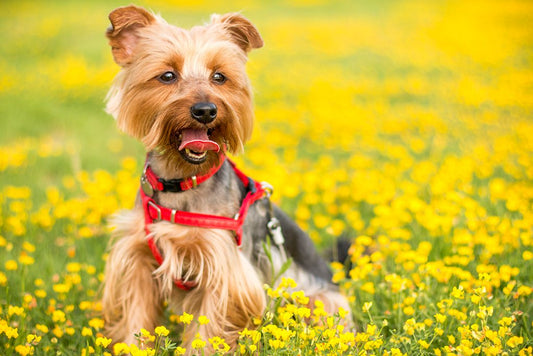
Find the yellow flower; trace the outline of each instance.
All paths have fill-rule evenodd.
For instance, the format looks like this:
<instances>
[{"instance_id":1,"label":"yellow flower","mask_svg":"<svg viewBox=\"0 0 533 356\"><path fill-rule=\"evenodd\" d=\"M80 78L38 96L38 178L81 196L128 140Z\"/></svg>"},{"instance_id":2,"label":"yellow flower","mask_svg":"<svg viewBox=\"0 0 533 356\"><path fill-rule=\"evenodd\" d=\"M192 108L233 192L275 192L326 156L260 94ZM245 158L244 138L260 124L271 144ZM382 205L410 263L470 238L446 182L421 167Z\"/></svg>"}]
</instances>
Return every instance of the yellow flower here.
<instances>
[{"instance_id":1,"label":"yellow flower","mask_svg":"<svg viewBox=\"0 0 533 356\"><path fill-rule=\"evenodd\" d=\"M412 319L409 319L404 323L403 328L406 333L411 336L415 334L414 333L416 328L416 323L415 319L411 318Z\"/></svg>"},{"instance_id":2,"label":"yellow flower","mask_svg":"<svg viewBox=\"0 0 533 356\"><path fill-rule=\"evenodd\" d=\"M270 339L268 340L270 347L272 347L274 349L279 349L283 347L284 347L285 343L281 340L275 339Z\"/></svg>"},{"instance_id":3,"label":"yellow flower","mask_svg":"<svg viewBox=\"0 0 533 356\"><path fill-rule=\"evenodd\" d=\"M95 342L96 346L103 346L101 347L105 348L110 344L112 340L108 338L104 337L97 337Z\"/></svg>"},{"instance_id":4,"label":"yellow flower","mask_svg":"<svg viewBox=\"0 0 533 356\"><path fill-rule=\"evenodd\" d=\"M127 344L123 343L115 343L113 347L113 354L116 356L117 356L130 353L130 349Z\"/></svg>"},{"instance_id":5,"label":"yellow flower","mask_svg":"<svg viewBox=\"0 0 533 356\"><path fill-rule=\"evenodd\" d=\"M206 346L206 342L201 339L199 334L198 333L193 341L192 340L191 346L192 348L197 349L202 349Z\"/></svg>"},{"instance_id":6,"label":"yellow flower","mask_svg":"<svg viewBox=\"0 0 533 356\"><path fill-rule=\"evenodd\" d=\"M472 295L471 295L470 299L473 304L479 304L480 300L481 302L481 297L478 295L474 294Z\"/></svg>"},{"instance_id":7,"label":"yellow flower","mask_svg":"<svg viewBox=\"0 0 533 356\"><path fill-rule=\"evenodd\" d=\"M226 353L230 350L230 346L227 344L226 344L225 340L219 337L212 337L214 338L210 338L209 341L216 352L221 352Z\"/></svg>"},{"instance_id":8,"label":"yellow flower","mask_svg":"<svg viewBox=\"0 0 533 356\"><path fill-rule=\"evenodd\" d=\"M313 309L313 313L316 318L319 318L327 315L326 311L324 310L324 306L323 302L319 300L315 300L315 308Z\"/></svg>"},{"instance_id":9,"label":"yellow flower","mask_svg":"<svg viewBox=\"0 0 533 356\"><path fill-rule=\"evenodd\" d=\"M210 321L206 316L202 315L198 317L198 321L200 325L204 325L209 323Z\"/></svg>"},{"instance_id":10,"label":"yellow flower","mask_svg":"<svg viewBox=\"0 0 533 356\"><path fill-rule=\"evenodd\" d=\"M169 330L165 327L163 326L159 326L155 328L155 334L159 336L168 336L169 334Z\"/></svg>"},{"instance_id":11,"label":"yellow flower","mask_svg":"<svg viewBox=\"0 0 533 356\"><path fill-rule=\"evenodd\" d=\"M441 324L443 324L446 320L447 316L439 313L438 313L434 315L435 319Z\"/></svg>"},{"instance_id":12,"label":"yellow flower","mask_svg":"<svg viewBox=\"0 0 533 356\"><path fill-rule=\"evenodd\" d=\"M418 342L424 349L428 349L430 345L430 343L429 345L426 341L422 340L419 340Z\"/></svg>"},{"instance_id":13,"label":"yellow flower","mask_svg":"<svg viewBox=\"0 0 533 356\"><path fill-rule=\"evenodd\" d=\"M404 308L403 307L403 312L404 314L409 316L414 314L415 311L413 307L412 306L408 306Z\"/></svg>"},{"instance_id":14,"label":"yellow flower","mask_svg":"<svg viewBox=\"0 0 533 356\"><path fill-rule=\"evenodd\" d=\"M402 353L400 349L396 348L391 348L390 351L387 351L385 350L383 355L386 356L402 356L406 355Z\"/></svg>"},{"instance_id":15,"label":"yellow flower","mask_svg":"<svg viewBox=\"0 0 533 356\"><path fill-rule=\"evenodd\" d=\"M11 316L16 315L20 316L24 314L24 310L22 307L12 306L14 305L9 305L8 308L8 315Z\"/></svg>"},{"instance_id":16,"label":"yellow flower","mask_svg":"<svg viewBox=\"0 0 533 356\"><path fill-rule=\"evenodd\" d=\"M296 282L293 279L285 277L282 277L282 280L278 287L278 288L283 289L296 288L297 286Z\"/></svg>"},{"instance_id":17,"label":"yellow flower","mask_svg":"<svg viewBox=\"0 0 533 356\"><path fill-rule=\"evenodd\" d=\"M52 314L52 320L56 323L63 323L66 321L66 317L64 312L60 310L54 310Z\"/></svg>"},{"instance_id":18,"label":"yellow flower","mask_svg":"<svg viewBox=\"0 0 533 356\"><path fill-rule=\"evenodd\" d=\"M459 299L463 299L464 297L464 291L462 286L458 287L460 288L453 287L452 293L451 294L454 298Z\"/></svg>"},{"instance_id":19,"label":"yellow flower","mask_svg":"<svg viewBox=\"0 0 533 356\"><path fill-rule=\"evenodd\" d=\"M71 285L66 283L58 283L53 285L53 289L56 293L61 294L65 294L69 292L71 288Z\"/></svg>"},{"instance_id":20,"label":"yellow flower","mask_svg":"<svg viewBox=\"0 0 533 356\"><path fill-rule=\"evenodd\" d=\"M360 289L370 294L375 294L375 290L374 283L372 282L367 282L363 284Z\"/></svg>"},{"instance_id":21,"label":"yellow flower","mask_svg":"<svg viewBox=\"0 0 533 356\"><path fill-rule=\"evenodd\" d=\"M52 331L52 332L57 338L61 338L64 334L64 332L60 327L56 325Z\"/></svg>"},{"instance_id":22,"label":"yellow flower","mask_svg":"<svg viewBox=\"0 0 533 356\"><path fill-rule=\"evenodd\" d=\"M65 333L69 335L74 335L76 331L75 330L73 327L66 327L65 329Z\"/></svg>"},{"instance_id":23,"label":"yellow flower","mask_svg":"<svg viewBox=\"0 0 533 356\"><path fill-rule=\"evenodd\" d=\"M10 270L12 271L17 270L18 266L16 262L17 261L12 260L8 260L5 264L5 266L6 270Z\"/></svg>"},{"instance_id":24,"label":"yellow flower","mask_svg":"<svg viewBox=\"0 0 533 356\"><path fill-rule=\"evenodd\" d=\"M301 291L296 291L292 293L291 294L291 299L292 299L297 303L303 305L307 305L309 302L309 298L305 296L305 295L304 291L299 290Z\"/></svg>"},{"instance_id":25,"label":"yellow flower","mask_svg":"<svg viewBox=\"0 0 533 356\"><path fill-rule=\"evenodd\" d=\"M155 336L153 335L147 330L143 328L141 328L140 333L142 338L151 342L155 341Z\"/></svg>"},{"instance_id":26,"label":"yellow flower","mask_svg":"<svg viewBox=\"0 0 533 356\"><path fill-rule=\"evenodd\" d=\"M92 329L85 327L83 327L81 333L82 336L92 336L93 334Z\"/></svg>"},{"instance_id":27,"label":"yellow flower","mask_svg":"<svg viewBox=\"0 0 533 356\"><path fill-rule=\"evenodd\" d=\"M533 288L528 286L522 285L517 290L515 298L516 298L519 296L528 296L533 293Z\"/></svg>"},{"instance_id":28,"label":"yellow flower","mask_svg":"<svg viewBox=\"0 0 533 356\"><path fill-rule=\"evenodd\" d=\"M77 262L71 262L67 264L66 268L68 272L72 273L76 273L80 271L81 269L81 264Z\"/></svg>"},{"instance_id":29,"label":"yellow flower","mask_svg":"<svg viewBox=\"0 0 533 356\"><path fill-rule=\"evenodd\" d=\"M104 320L99 318L93 318L89 320L88 325L92 327L97 330L99 330L103 328L104 326Z\"/></svg>"},{"instance_id":30,"label":"yellow flower","mask_svg":"<svg viewBox=\"0 0 533 356\"><path fill-rule=\"evenodd\" d=\"M35 296L41 299L45 298L47 295L46 291L41 289L39 289L35 291Z\"/></svg>"},{"instance_id":31,"label":"yellow flower","mask_svg":"<svg viewBox=\"0 0 533 356\"><path fill-rule=\"evenodd\" d=\"M92 307L93 303L89 301L81 301L79 304L80 311L81 310L88 310Z\"/></svg>"},{"instance_id":32,"label":"yellow flower","mask_svg":"<svg viewBox=\"0 0 533 356\"><path fill-rule=\"evenodd\" d=\"M179 321L184 324L189 325L192 321L194 317L192 317L194 316L185 312L183 314L179 316Z\"/></svg>"},{"instance_id":33,"label":"yellow flower","mask_svg":"<svg viewBox=\"0 0 533 356\"><path fill-rule=\"evenodd\" d=\"M34 258L28 255L23 251L20 255L19 258L19 262L23 265L30 265L34 264L35 261Z\"/></svg>"},{"instance_id":34,"label":"yellow flower","mask_svg":"<svg viewBox=\"0 0 533 356\"><path fill-rule=\"evenodd\" d=\"M498 321L498 325L499 324L503 326L510 326L513 321L513 318L511 317L503 317Z\"/></svg>"},{"instance_id":35,"label":"yellow flower","mask_svg":"<svg viewBox=\"0 0 533 356\"><path fill-rule=\"evenodd\" d=\"M44 334L48 333L49 330L47 326L46 325L38 324L36 325L36 329L43 333Z\"/></svg>"},{"instance_id":36,"label":"yellow flower","mask_svg":"<svg viewBox=\"0 0 533 356\"><path fill-rule=\"evenodd\" d=\"M516 285L516 281L510 281L507 285L507 286L503 288L503 292L505 295L509 295L513 292L512 291Z\"/></svg>"},{"instance_id":37,"label":"yellow flower","mask_svg":"<svg viewBox=\"0 0 533 356\"><path fill-rule=\"evenodd\" d=\"M349 311L341 307L339 307L338 312L340 318L343 319L349 314Z\"/></svg>"},{"instance_id":38,"label":"yellow flower","mask_svg":"<svg viewBox=\"0 0 533 356\"><path fill-rule=\"evenodd\" d=\"M362 311L365 313L367 313L370 309L371 308L373 303L371 302L365 302L362 308Z\"/></svg>"},{"instance_id":39,"label":"yellow flower","mask_svg":"<svg viewBox=\"0 0 533 356\"><path fill-rule=\"evenodd\" d=\"M182 355L186 353L186 349L178 346L175 350L174 353L174 355Z\"/></svg>"},{"instance_id":40,"label":"yellow flower","mask_svg":"<svg viewBox=\"0 0 533 356\"><path fill-rule=\"evenodd\" d=\"M522 344L523 344L524 340L523 337L513 336L505 343L510 347L513 348L517 347Z\"/></svg>"},{"instance_id":41,"label":"yellow flower","mask_svg":"<svg viewBox=\"0 0 533 356\"><path fill-rule=\"evenodd\" d=\"M532 252L528 250L527 250L522 253L522 259L523 257L524 261L528 261L532 259L533 259L533 252Z\"/></svg>"},{"instance_id":42,"label":"yellow flower","mask_svg":"<svg viewBox=\"0 0 533 356\"><path fill-rule=\"evenodd\" d=\"M7 338L12 339L10 338L17 339L19 335L18 332L18 328L14 328L7 326L5 326L3 330L3 331Z\"/></svg>"},{"instance_id":43,"label":"yellow flower","mask_svg":"<svg viewBox=\"0 0 533 356\"><path fill-rule=\"evenodd\" d=\"M150 349L142 349L144 350L139 349L136 345L132 344L131 344L129 348L129 353L130 351L131 356L152 356L152 353L149 353Z\"/></svg>"},{"instance_id":44,"label":"yellow flower","mask_svg":"<svg viewBox=\"0 0 533 356\"><path fill-rule=\"evenodd\" d=\"M33 344L35 345L39 343L43 337L32 334L28 334L26 338L26 342L29 344Z\"/></svg>"},{"instance_id":45,"label":"yellow flower","mask_svg":"<svg viewBox=\"0 0 533 356\"><path fill-rule=\"evenodd\" d=\"M15 347L15 351L20 355L23 356L32 355L33 353L33 348L32 346L24 345L18 345Z\"/></svg>"},{"instance_id":46,"label":"yellow flower","mask_svg":"<svg viewBox=\"0 0 533 356\"><path fill-rule=\"evenodd\" d=\"M368 324L367 327L366 333L369 335L375 335L377 330L377 326L372 324Z\"/></svg>"}]
</instances>

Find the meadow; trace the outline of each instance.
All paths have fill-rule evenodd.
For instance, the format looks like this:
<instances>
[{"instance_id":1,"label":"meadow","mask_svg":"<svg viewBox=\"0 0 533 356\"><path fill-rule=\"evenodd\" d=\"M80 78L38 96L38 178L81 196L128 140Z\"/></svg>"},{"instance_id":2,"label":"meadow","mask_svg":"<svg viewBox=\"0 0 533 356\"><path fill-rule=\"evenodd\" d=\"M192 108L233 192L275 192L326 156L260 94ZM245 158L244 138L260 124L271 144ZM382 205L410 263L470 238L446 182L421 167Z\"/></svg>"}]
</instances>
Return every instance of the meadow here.
<instances>
[{"instance_id":1,"label":"meadow","mask_svg":"<svg viewBox=\"0 0 533 356\"><path fill-rule=\"evenodd\" d=\"M266 46L250 54L248 70L256 95L256 127L244 154L234 158L248 175L274 185L274 199L305 229L323 252L341 236L352 240L348 264L332 263L334 279L349 298L357 334L343 328L346 311L328 316L319 305L311 306L290 279L265 287L270 307L255 322L257 329L243 331L235 355L533 355L533 3L528 1L309 0L196 1L144 0L136 3L161 13L169 22L186 27L208 21L210 14L240 10L258 26ZM118 131L112 118L103 111L105 94L118 68L113 62L104 34L109 11L128 2L108 1L7 1L0 2L0 263L0 355L170 355L183 353L178 330L210 321L203 315L170 315L154 333L139 329L139 340L153 342L147 350L119 343L113 347L103 331L98 296L110 233L106 220L115 212L133 205L144 155L141 145ZM202 340L199 336L193 343L195 354L226 353L229 348L221 338Z\"/></svg>"}]
</instances>

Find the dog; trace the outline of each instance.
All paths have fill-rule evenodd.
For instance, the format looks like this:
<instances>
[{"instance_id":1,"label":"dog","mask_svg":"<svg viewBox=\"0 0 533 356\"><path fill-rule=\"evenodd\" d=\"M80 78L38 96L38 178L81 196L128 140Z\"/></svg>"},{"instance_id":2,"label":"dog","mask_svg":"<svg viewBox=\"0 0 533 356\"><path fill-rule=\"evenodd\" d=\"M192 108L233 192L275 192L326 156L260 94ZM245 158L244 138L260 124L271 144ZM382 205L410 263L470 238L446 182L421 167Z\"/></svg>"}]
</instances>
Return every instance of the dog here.
<instances>
[{"instance_id":1,"label":"dog","mask_svg":"<svg viewBox=\"0 0 533 356\"><path fill-rule=\"evenodd\" d=\"M269 199L270 188L247 177L225 156L240 153L251 134L254 120L252 91L245 69L248 52L263 46L263 40L255 26L238 12L211 16L211 23L186 30L169 24L159 16L139 7L132 5L116 9L109 14L111 25L106 32L114 60L121 68L108 92L106 110L115 118L119 129L143 142L147 156L134 209L118 213L114 221L115 230L106 264L102 293L102 306L107 335L115 342L135 343L135 334L142 328L152 330L160 322L166 305L177 313L184 312L209 318L209 323L188 328L183 334L183 345L189 346L197 332L205 339L218 335L234 348L241 330L253 327L252 318L261 316L266 306L265 285L289 258L293 261L283 275L293 278L310 299L310 307L314 300L321 300L330 313L341 307L349 311L349 305L333 283L327 262L320 257L307 234ZM272 241L269 255L263 250L267 240Z\"/></svg>"}]
</instances>

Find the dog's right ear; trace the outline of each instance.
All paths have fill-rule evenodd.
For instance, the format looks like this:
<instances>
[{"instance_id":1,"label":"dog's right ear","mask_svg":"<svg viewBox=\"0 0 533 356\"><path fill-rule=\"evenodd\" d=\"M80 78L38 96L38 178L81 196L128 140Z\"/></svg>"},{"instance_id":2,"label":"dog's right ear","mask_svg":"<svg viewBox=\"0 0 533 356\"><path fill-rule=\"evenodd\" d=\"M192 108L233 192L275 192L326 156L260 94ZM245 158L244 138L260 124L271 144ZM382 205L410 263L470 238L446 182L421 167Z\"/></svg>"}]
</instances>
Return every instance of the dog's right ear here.
<instances>
[{"instance_id":1,"label":"dog's right ear","mask_svg":"<svg viewBox=\"0 0 533 356\"><path fill-rule=\"evenodd\" d=\"M153 24L157 21L155 16L143 8L131 5L125 7L121 7L114 10L109 14L109 18L111 25L106 32L115 62L121 66L125 66L131 63L135 47L138 41L137 29Z\"/></svg>"}]
</instances>

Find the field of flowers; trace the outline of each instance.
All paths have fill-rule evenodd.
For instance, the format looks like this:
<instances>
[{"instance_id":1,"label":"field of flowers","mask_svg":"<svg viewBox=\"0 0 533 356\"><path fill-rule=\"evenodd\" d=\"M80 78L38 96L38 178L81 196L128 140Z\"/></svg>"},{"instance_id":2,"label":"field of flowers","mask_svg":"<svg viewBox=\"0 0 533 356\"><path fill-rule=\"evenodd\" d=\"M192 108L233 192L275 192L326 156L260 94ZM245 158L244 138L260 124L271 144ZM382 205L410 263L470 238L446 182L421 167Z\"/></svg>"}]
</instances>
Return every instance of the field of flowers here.
<instances>
[{"instance_id":1,"label":"field of flowers","mask_svg":"<svg viewBox=\"0 0 533 356\"><path fill-rule=\"evenodd\" d=\"M341 235L352 240L348 266L333 262L334 278L351 302L357 333L342 328L345 311L327 316L319 304L312 307L290 279L266 288L271 304L255 330L244 330L235 354L288 355L340 354L359 355L533 355L533 3L528 1L416 1L291 0L222 2L209 0L195 2L154 0L139 3L186 27L207 20L210 13L242 10L258 27L267 45L250 55L249 72L256 91L257 129L243 156L235 157L242 169L256 179L269 181L275 188L274 200L302 225L324 251ZM153 340L151 351L119 343L113 348L104 334L98 297L109 235L105 220L120 208L132 207L144 154L141 145L117 132L112 118L103 112L103 99L116 68L103 35L109 11L123 4L116 1L72 1L4 1L0 3L0 278L0 355L160 355L181 354L178 330L210 321L202 315L168 315L165 323L151 333L139 330L139 340ZM197 354L228 351L223 339L198 339L192 343Z\"/></svg>"}]
</instances>

